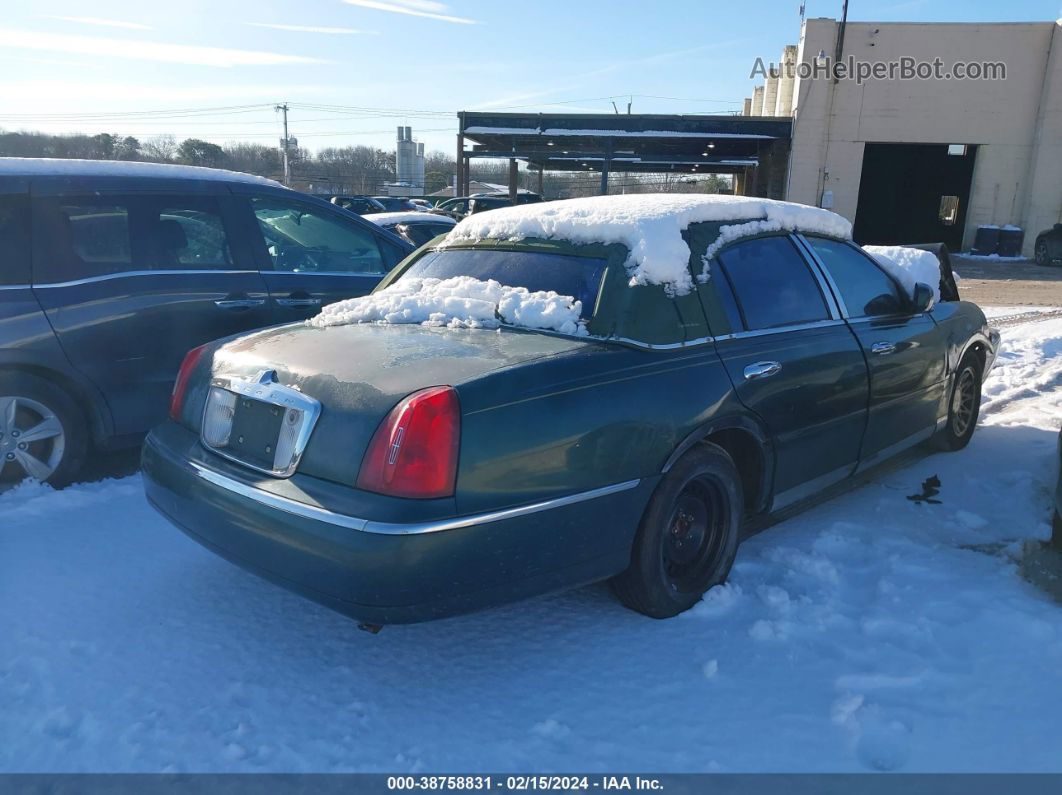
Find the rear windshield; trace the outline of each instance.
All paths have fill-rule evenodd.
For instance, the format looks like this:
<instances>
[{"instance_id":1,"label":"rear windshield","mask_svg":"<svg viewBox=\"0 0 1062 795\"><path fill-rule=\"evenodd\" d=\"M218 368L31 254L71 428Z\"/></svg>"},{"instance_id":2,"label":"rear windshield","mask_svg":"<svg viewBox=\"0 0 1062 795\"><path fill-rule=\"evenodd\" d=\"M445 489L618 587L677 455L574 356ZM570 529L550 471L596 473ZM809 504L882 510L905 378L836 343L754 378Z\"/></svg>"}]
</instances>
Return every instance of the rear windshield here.
<instances>
[{"instance_id":1,"label":"rear windshield","mask_svg":"<svg viewBox=\"0 0 1062 795\"><path fill-rule=\"evenodd\" d=\"M431 277L443 279L458 276L468 276L485 281L491 279L509 287L524 287L531 291L553 291L559 294L574 297L582 302L582 318L587 319L592 315L606 265L606 260L538 252L494 250L445 249L428 253L411 266L400 278L417 277Z\"/></svg>"}]
</instances>

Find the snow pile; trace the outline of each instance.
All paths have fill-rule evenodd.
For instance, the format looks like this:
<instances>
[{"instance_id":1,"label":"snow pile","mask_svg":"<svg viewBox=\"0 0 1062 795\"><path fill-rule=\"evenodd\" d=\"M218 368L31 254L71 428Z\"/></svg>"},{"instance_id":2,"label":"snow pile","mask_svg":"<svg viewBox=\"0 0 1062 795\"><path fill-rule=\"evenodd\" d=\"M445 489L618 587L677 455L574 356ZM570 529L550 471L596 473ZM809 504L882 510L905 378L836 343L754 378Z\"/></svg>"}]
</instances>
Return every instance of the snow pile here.
<instances>
[{"instance_id":1,"label":"snow pile","mask_svg":"<svg viewBox=\"0 0 1062 795\"><path fill-rule=\"evenodd\" d=\"M386 226L400 224L423 222L450 224L456 224L455 220L448 216L431 212L406 211L402 212L396 212L374 213L363 216L364 219L380 226Z\"/></svg>"},{"instance_id":2,"label":"snow pile","mask_svg":"<svg viewBox=\"0 0 1062 795\"><path fill-rule=\"evenodd\" d=\"M932 287L935 303L940 301L940 265L936 256L931 252L913 248L898 246L888 246L868 245L863 247L881 266L900 282L909 295L913 297L916 283L924 283Z\"/></svg>"},{"instance_id":3,"label":"snow pile","mask_svg":"<svg viewBox=\"0 0 1062 795\"><path fill-rule=\"evenodd\" d=\"M531 238L561 239L575 243L622 243L630 252L626 265L633 285L657 284L678 295L692 290L693 283L688 266L691 251L681 234L692 224L713 221L734 221L739 223L723 227L721 238L727 241L743 235L766 231L796 230L849 238L852 225L839 215L814 207L759 198L695 194L638 194L574 199L508 207L467 217L448 234L443 246L489 239L516 240Z\"/></svg>"},{"instance_id":4,"label":"snow pile","mask_svg":"<svg viewBox=\"0 0 1062 795\"><path fill-rule=\"evenodd\" d=\"M412 277L401 279L384 289L372 294L331 304L307 323L319 327L364 323L408 324L455 328L497 328L502 324L580 335L588 333L581 318L582 302L552 291L530 292L527 288L505 286L494 280L482 281L466 275L444 279Z\"/></svg>"}]
</instances>

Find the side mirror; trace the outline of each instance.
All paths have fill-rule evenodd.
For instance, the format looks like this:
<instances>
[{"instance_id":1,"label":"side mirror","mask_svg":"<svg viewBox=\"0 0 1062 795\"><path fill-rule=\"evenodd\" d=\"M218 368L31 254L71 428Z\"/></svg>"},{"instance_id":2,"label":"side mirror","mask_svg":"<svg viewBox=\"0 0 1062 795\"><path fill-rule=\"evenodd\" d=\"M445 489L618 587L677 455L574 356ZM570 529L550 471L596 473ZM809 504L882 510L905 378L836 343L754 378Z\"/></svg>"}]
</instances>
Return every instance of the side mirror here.
<instances>
[{"instance_id":1,"label":"side mirror","mask_svg":"<svg viewBox=\"0 0 1062 795\"><path fill-rule=\"evenodd\" d=\"M915 313L922 313L931 310L934 304L934 291L930 285L920 282L915 285L913 300L913 305Z\"/></svg>"}]
</instances>

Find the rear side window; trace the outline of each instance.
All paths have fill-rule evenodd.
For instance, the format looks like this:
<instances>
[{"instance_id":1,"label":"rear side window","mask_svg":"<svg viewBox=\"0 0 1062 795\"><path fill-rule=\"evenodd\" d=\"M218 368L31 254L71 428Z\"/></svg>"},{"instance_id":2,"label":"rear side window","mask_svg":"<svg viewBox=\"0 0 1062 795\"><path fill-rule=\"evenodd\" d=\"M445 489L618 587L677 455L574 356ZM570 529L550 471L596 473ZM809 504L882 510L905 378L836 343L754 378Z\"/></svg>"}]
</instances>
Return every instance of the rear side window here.
<instances>
[{"instance_id":1,"label":"rear side window","mask_svg":"<svg viewBox=\"0 0 1062 795\"><path fill-rule=\"evenodd\" d=\"M214 197L169 195L128 195L124 196L68 196L37 199L34 212L35 248L34 279L42 284L117 274L132 271L232 268L232 257L227 230L217 201Z\"/></svg>"},{"instance_id":2,"label":"rear side window","mask_svg":"<svg viewBox=\"0 0 1062 795\"><path fill-rule=\"evenodd\" d=\"M0 196L0 285L28 284L30 280L30 229L29 202L27 196Z\"/></svg>"},{"instance_id":3,"label":"rear side window","mask_svg":"<svg viewBox=\"0 0 1062 795\"><path fill-rule=\"evenodd\" d=\"M67 281L123 272L134 269L134 209L131 201L118 197L50 197L35 200L33 225L35 242L34 281L40 283Z\"/></svg>"},{"instance_id":4,"label":"rear side window","mask_svg":"<svg viewBox=\"0 0 1062 795\"><path fill-rule=\"evenodd\" d=\"M904 305L895 282L868 257L846 243L812 236L806 238L834 281L849 314L852 318L896 314L903 312Z\"/></svg>"},{"instance_id":5,"label":"rear side window","mask_svg":"<svg viewBox=\"0 0 1062 795\"><path fill-rule=\"evenodd\" d=\"M777 236L753 239L735 244L723 251L718 258L734 292L746 330L758 330L829 319L829 312L819 286L804 260L792 242L786 237Z\"/></svg>"}]
</instances>

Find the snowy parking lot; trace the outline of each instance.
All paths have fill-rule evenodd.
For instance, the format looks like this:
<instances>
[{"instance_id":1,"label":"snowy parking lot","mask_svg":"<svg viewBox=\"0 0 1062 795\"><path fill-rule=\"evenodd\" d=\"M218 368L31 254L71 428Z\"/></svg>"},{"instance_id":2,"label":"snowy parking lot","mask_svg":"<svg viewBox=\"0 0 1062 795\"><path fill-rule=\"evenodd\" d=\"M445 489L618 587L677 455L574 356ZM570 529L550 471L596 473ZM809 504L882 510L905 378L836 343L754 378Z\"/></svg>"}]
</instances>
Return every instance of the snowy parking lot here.
<instances>
[{"instance_id":1,"label":"snowy parking lot","mask_svg":"<svg viewBox=\"0 0 1062 795\"><path fill-rule=\"evenodd\" d=\"M981 426L965 452L926 455L757 536L742 546L730 581L678 619L660 622L626 611L600 585L452 620L363 633L351 621L240 571L184 537L146 505L137 476L54 491L26 484L0 498L0 771L608 771L1062 771L1058 729L1062 706L1062 604L1023 576L1026 561L1049 535L1062 387L1062 318L1007 326L1000 358L985 387ZM941 481L938 505L909 500L933 474Z\"/></svg>"}]
</instances>

